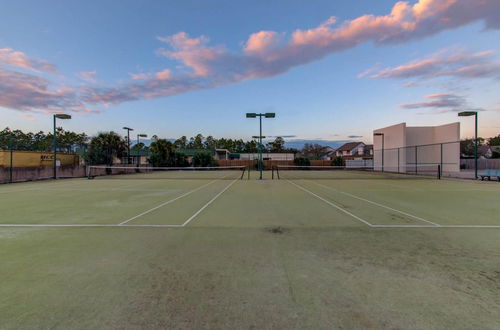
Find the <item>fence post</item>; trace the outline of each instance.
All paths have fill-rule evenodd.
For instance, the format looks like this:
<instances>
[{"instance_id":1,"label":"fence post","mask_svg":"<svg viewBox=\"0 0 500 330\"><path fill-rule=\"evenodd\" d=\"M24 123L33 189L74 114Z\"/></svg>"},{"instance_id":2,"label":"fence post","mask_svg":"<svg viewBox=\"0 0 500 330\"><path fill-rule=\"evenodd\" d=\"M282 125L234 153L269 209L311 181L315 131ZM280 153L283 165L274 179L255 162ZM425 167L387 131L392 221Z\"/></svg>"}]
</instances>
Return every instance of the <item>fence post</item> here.
<instances>
[{"instance_id":1,"label":"fence post","mask_svg":"<svg viewBox=\"0 0 500 330\"><path fill-rule=\"evenodd\" d=\"M9 153L10 157L9 168L9 182L12 183L13 181L13 138L14 137L10 136L9 141Z\"/></svg>"},{"instance_id":2,"label":"fence post","mask_svg":"<svg viewBox=\"0 0 500 330\"><path fill-rule=\"evenodd\" d=\"M418 174L418 146L415 146L415 174Z\"/></svg>"},{"instance_id":3,"label":"fence post","mask_svg":"<svg viewBox=\"0 0 500 330\"><path fill-rule=\"evenodd\" d=\"M439 172L440 172L439 174L441 178L443 167L443 143L441 143L440 146L440 163Z\"/></svg>"},{"instance_id":4,"label":"fence post","mask_svg":"<svg viewBox=\"0 0 500 330\"><path fill-rule=\"evenodd\" d=\"M397 160L398 166L397 164L398 168L398 173L400 173L400 147L398 147L398 156Z\"/></svg>"}]
</instances>

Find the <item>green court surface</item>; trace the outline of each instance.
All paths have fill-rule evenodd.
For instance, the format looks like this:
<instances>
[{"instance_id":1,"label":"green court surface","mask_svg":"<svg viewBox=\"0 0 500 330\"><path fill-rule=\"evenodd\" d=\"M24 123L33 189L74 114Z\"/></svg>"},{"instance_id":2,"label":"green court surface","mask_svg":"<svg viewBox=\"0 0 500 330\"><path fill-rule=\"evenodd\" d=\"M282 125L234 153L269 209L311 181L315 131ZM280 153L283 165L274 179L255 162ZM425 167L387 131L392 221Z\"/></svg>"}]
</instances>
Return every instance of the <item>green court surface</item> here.
<instances>
[{"instance_id":1,"label":"green court surface","mask_svg":"<svg viewBox=\"0 0 500 330\"><path fill-rule=\"evenodd\" d=\"M261 329L499 329L500 323L500 184L494 182L376 177L330 178L312 175L302 178L271 180L272 172L266 172L261 182L254 171L250 178L207 174L194 178L138 175L128 175L0 185L0 329L141 329L170 328Z\"/></svg>"}]
</instances>

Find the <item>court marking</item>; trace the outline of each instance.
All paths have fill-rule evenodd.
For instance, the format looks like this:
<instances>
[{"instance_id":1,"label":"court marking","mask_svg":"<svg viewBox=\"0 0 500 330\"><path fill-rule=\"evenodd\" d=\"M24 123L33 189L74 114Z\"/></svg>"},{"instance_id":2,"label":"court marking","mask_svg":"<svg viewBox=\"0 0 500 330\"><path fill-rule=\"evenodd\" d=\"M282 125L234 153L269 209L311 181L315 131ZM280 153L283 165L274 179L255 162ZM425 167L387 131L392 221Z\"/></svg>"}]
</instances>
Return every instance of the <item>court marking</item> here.
<instances>
[{"instance_id":1,"label":"court marking","mask_svg":"<svg viewBox=\"0 0 500 330\"><path fill-rule=\"evenodd\" d=\"M306 180L312 182L317 185L325 188L329 190L343 194L366 202L392 211L397 212L404 215L415 219L424 222L431 224L434 226L442 226L439 224L419 217L403 211L398 210L388 206L360 197L353 194L342 191L335 188L331 187L315 182L316 181Z\"/></svg>"},{"instance_id":2,"label":"court marking","mask_svg":"<svg viewBox=\"0 0 500 330\"><path fill-rule=\"evenodd\" d=\"M355 215L341 207L331 202L303 187L289 180L285 180L288 182L292 184L298 188L308 193L317 198L339 210L361 222L371 227L372 225L367 221Z\"/></svg>"},{"instance_id":3,"label":"court marking","mask_svg":"<svg viewBox=\"0 0 500 330\"><path fill-rule=\"evenodd\" d=\"M139 214L119 223L118 225L125 225L125 224L142 216L152 212L162 207L191 194L213 183L217 181L218 180L214 180L210 182L194 189L187 192L173 199L169 200L154 207Z\"/></svg>"},{"instance_id":4,"label":"court marking","mask_svg":"<svg viewBox=\"0 0 500 330\"><path fill-rule=\"evenodd\" d=\"M235 179L229 184L221 191L208 202L202 207L194 214L182 224L182 227L186 226L197 216L206 208L220 196L230 187L237 181L240 179Z\"/></svg>"}]
</instances>

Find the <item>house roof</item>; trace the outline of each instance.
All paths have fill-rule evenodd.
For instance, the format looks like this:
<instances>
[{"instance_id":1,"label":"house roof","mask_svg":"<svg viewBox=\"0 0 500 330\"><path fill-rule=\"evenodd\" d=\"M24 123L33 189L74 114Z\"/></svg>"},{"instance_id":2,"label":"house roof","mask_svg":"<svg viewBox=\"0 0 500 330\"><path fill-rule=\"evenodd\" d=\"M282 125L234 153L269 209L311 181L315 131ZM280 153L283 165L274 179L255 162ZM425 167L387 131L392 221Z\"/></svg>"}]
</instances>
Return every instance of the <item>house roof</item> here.
<instances>
[{"instance_id":1,"label":"house roof","mask_svg":"<svg viewBox=\"0 0 500 330\"><path fill-rule=\"evenodd\" d=\"M349 142L344 144L335 151L350 151L357 147L358 145L363 144L365 144L362 142Z\"/></svg>"},{"instance_id":2,"label":"house roof","mask_svg":"<svg viewBox=\"0 0 500 330\"><path fill-rule=\"evenodd\" d=\"M373 149L373 144L369 145L366 145L364 146L365 150L369 150Z\"/></svg>"}]
</instances>

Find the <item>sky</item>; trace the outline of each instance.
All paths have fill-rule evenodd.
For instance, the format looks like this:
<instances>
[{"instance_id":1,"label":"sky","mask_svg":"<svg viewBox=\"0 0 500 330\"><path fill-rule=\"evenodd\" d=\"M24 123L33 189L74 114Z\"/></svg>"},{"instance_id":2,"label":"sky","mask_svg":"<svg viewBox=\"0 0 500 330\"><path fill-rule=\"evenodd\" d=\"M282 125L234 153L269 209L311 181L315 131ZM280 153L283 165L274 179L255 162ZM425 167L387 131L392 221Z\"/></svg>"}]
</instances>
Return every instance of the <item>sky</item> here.
<instances>
[{"instance_id":1,"label":"sky","mask_svg":"<svg viewBox=\"0 0 500 330\"><path fill-rule=\"evenodd\" d=\"M398 2L385 0L255 0L143 1L129 0L45 1L3 0L0 4L0 126L33 131L50 131L53 113L70 113L73 119L58 123L64 128L92 135L100 131L114 130L123 134L122 126L134 127L134 132L169 138L199 134L206 136L249 139L258 133L258 120L245 118L245 112L276 112L276 119L264 119L264 136L284 136L288 139L335 140L360 140L370 143L374 129L405 122L410 126L429 126L461 121L461 137L473 136L473 119L457 117L459 110L479 111L479 133L486 138L500 133L500 0L427 0Z\"/></svg>"}]
</instances>

